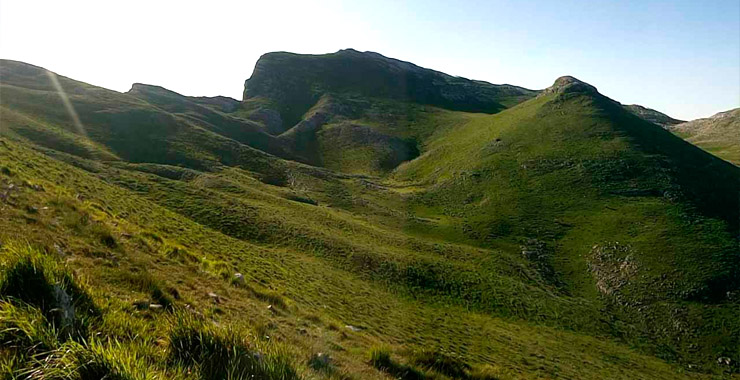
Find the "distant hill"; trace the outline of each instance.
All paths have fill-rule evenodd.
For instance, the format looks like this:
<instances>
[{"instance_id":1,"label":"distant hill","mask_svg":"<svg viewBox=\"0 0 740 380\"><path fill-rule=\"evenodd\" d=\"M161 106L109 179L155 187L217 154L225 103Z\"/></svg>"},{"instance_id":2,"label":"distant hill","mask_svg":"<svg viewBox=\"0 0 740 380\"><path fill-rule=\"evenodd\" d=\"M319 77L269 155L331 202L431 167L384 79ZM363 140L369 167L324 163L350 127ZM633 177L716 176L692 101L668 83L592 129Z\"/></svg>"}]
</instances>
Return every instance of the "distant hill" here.
<instances>
[{"instance_id":1,"label":"distant hill","mask_svg":"<svg viewBox=\"0 0 740 380\"><path fill-rule=\"evenodd\" d=\"M494 113L534 96L537 92L512 85L498 85L456 77L370 52L361 52L348 48L331 54L317 55L304 55L281 52L264 54L258 61L251 77L245 82L244 99L248 110L259 113L264 105L277 111L276 117L268 123L271 130L277 134L296 125L307 111L327 94L350 94L373 98L385 98L434 106L446 109L473 112Z\"/></svg>"},{"instance_id":2,"label":"distant hill","mask_svg":"<svg viewBox=\"0 0 740 380\"><path fill-rule=\"evenodd\" d=\"M740 169L676 136L648 118L598 92L595 86L566 75L541 91L458 78L374 53L346 50L326 55L264 54L246 83L244 99L188 97L154 85L134 84L127 94L92 86L22 62L0 60L0 316L0 338L12 343L0 350L0 376L22 373L65 373L82 378L121 378L250 379L412 378L417 379L666 379L728 377L740 372L740 257L738 249ZM687 130L703 136L720 136L735 114ZM25 292L28 277L39 286Z\"/></svg>"},{"instance_id":3,"label":"distant hill","mask_svg":"<svg viewBox=\"0 0 740 380\"><path fill-rule=\"evenodd\" d=\"M740 166L740 108L718 113L711 117L699 119L671 126L669 129L677 135L717 156L722 158L735 164Z\"/></svg>"},{"instance_id":4,"label":"distant hill","mask_svg":"<svg viewBox=\"0 0 740 380\"><path fill-rule=\"evenodd\" d=\"M350 173L379 175L389 172L402 162L415 158L418 154L418 142L433 131L436 124L432 120L451 111L494 113L535 96L538 92L511 85L498 85L456 77L370 52L364 52L348 49L331 54L317 55L304 55L281 52L264 54L258 61L251 77L246 81L242 109L236 113L241 117L260 122L268 132L276 136L305 163Z\"/></svg>"},{"instance_id":5,"label":"distant hill","mask_svg":"<svg viewBox=\"0 0 740 380\"><path fill-rule=\"evenodd\" d=\"M627 105L625 106L629 111L646 120L653 123L661 126L665 128L685 122L685 121L680 120L672 118L669 116L653 109L634 104L635 105Z\"/></svg>"}]
</instances>

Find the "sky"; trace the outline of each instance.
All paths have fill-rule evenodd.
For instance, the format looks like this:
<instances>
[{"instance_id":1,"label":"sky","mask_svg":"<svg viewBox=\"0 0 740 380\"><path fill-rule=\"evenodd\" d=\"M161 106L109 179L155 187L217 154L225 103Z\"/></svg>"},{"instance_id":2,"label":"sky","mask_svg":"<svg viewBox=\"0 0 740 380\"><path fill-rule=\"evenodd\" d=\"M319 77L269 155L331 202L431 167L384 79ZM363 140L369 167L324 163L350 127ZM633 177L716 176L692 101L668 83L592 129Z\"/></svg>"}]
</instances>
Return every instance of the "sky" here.
<instances>
[{"instance_id":1,"label":"sky","mask_svg":"<svg viewBox=\"0 0 740 380\"><path fill-rule=\"evenodd\" d=\"M158 85L191 97L223 95L241 99L244 84L260 55L274 50L317 54L352 48L362 51L373 51L457 76L536 89L548 88L558 76L572 75L597 87L600 92L625 104L640 104L688 121L740 106L740 0L666 1L648 0L604 1L500 0L414 1L386 0L360 1L227 1L109 0L103 1L49 0L0 0L0 58L24 61L77 80L123 92L137 82Z\"/></svg>"}]
</instances>

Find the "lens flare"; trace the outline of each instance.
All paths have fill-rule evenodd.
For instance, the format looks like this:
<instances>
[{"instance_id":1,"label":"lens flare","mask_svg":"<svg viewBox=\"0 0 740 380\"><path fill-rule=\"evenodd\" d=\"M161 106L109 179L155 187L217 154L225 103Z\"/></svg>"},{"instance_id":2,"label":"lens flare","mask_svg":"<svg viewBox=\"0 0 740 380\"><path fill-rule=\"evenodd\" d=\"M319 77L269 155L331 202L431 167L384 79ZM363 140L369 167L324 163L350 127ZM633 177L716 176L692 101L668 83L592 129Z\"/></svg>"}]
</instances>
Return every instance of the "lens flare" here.
<instances>
[{"instance_id":1,"label":"lens flare","mask_svg":"<svg viewBox=\"0 0 740 380\"><path fill-rule=\"evenodd\" d=\"M72 120L77 133L87 138L86 130L81 122L79 117L77 113L69 99L66 93L62 87L55 73L46 70L46 74L50 81L53 86L59 95L62 101L65 108L69 114Z\"/></svg>"}]
</instances>

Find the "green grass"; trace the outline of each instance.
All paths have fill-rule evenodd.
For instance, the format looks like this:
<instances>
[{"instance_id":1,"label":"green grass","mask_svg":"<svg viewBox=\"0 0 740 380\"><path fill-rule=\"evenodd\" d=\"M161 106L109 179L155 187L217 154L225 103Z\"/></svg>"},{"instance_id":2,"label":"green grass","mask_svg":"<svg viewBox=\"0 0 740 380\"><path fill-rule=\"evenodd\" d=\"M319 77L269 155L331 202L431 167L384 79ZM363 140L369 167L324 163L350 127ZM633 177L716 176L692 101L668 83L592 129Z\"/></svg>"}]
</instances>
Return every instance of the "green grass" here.
<instances>
[{"instance_id":1,"label":"green grass","mask_svg":"<svg viewBox=\"0 0 740 380\"><path fill-rule=\"evenodd\" d=\"M24 296L17 285L5 302L16 307L27 348L41 342L54 367L78 375L86 362L93 377L105 373L124 378L142 378L146 366L162 376L191 378L263 376L267 378L383 378L389 374L438 378L688 378L727 374L737 368L716 364L719 356L739 362L736 288L737 262L732 234L732 181L737 171L593 94L544 95L494 115L463 113L381 99L346 96L337 101L363 103L344 117L384 136L416 142L420 156L395 168L378 169L379 150L349 135L347 156L329 160L326 165L354 175L282 160L260 152L201 124L223 117L196 108L161 110L185 100L171 94L151 102L82 87L73 101L90 132L90 140L71 132L63 117L36 104L41 92L4 80L2 92L19 95L2 111L0 191L0 238L4 276L14 285L29 277L42 288ZM71 342L59 337L47 296L57 283L74 296L76 288L95 305L84 325L90 339ZM125 117L102 120L93 110L115 106L124 115L140 106L147 115L164 113L175 127L155 131L139 153L130 141L106 135L128 123L136 130L148 125ZM85 154L79 149L55 149L56 140L43 140L23 131L20 114L44 121L37 128L61 129L82 147L89 141L98 153ZM29 370L41 365L18 350L0 350L0 369ZM320 352L332 356L332 370L315 369L310 353ZM375 361L368 362L366 352L375 346L387 347ZM141 303L162 303L164 310L136 307ZM244 274L245 284L233 281L236 272ZM624 266L621 276L602 275ZM357 152L370 152L358 163Z\"/></svg>"},{"instance_id":2,"label":"green grass","mask_svg":"<svg viewBox=\"0 0 740 380\"><path fill-rule=\"evenodd\" d=\"M167 342L170 326L161 319L169 315L152 310L137 311L132 302L152 296L146 281L121 281L121 274L145 268L150 277L176 288L182 299L174 301L175 308L190 305L201 314L223 324L246 323L254 327L258 337L277 336L290 342L289 357L299 358L305 347L331 353L339 364L338 372L360 373L364 377L378 376L367 372L364 356L356 354L379 341L402 347L421 347L427 341L438 341L447 351L460 352L472 363L496 365L496 373L512 373L509 378L526 377L543 369L566 376L577 376L583 361L601 362L601 355L618 356L634 364L632 375L672 378L677 374L670 366L614 343L571 332L531 325L515 307L491 312L495 315L514 312L514 320L499 319L487 313L471 313L466 305L449 298L438 298L437 291L430 292L374 277L362 260L338 261L325 253L339 252L341 239L318 250L296 238L280 244L278 240L240 240L199 224L128 189L109 184L90 174L6 140L11 149L2 153L9 159L12 182L35 179L46 188L41 192L22 186L2 217L4 239L23 234L52 253L62 250L76 269L84 273L96 289L103 314L101 324L91 327L112 339L136 346L145 358L158 356L157 341ZM256 203L260 199L276 202L270 212L299 212L314 232L348 224L337 231L356 231L355 250L368 232L388 245L404 244L409 247L395 254L400 259L416 251L461 260L489 256L489 251L446 244L421 244L419 239L401 240L385 231L384 235L369 227L370 219L350 217L344 210L324 210L317 216L315 207L289 201L279 195L282 190L251 180L261 190L241 193ZM119 244L112 250L86 229L78 229L75 224L55 224L53 220L77 220L70 215L87 214L89 219L107 227ZM202 262L223 262L233 271L246 274L250 287L231 286L231 277L225 278L203 266ZM594 376L612 374L622 370L622 363L593 368ZM184 247L196 262L166 254L171 246ZM145 187L161 181L157 176L132 173ZM317 314L320 320L306 325L319 333L299 334L296 329ZM42 206L29 225L26 204ZM214 291L226 300L215 306L205 293ZM342 327L346 324L365 326L367 332L353 333ZM267 310L267 304L275 304L276 294L287 305ZM562 310L573 302L548 295L549 302L564 302ZM556 315L540 320L547 325L561 319ZM329 215L335 215L337 222L317 224ZM65 189L69 188L84 190L79 196ZM160 362L160 371L175 370ZM494 269L498 263L492 260L485 268ZM509 351L512 340L518 342L515 351ZM517 301L531 306L532 299L521 299ZM512 283L503 281L499 286L504 290ZM570 358L574 351L587 357ZM170 180L163 180L162 185L176 185ZM546 356L534 356L544 349ZM538 342L547 338L544 348Z\"/></svg>"}]
</instances>

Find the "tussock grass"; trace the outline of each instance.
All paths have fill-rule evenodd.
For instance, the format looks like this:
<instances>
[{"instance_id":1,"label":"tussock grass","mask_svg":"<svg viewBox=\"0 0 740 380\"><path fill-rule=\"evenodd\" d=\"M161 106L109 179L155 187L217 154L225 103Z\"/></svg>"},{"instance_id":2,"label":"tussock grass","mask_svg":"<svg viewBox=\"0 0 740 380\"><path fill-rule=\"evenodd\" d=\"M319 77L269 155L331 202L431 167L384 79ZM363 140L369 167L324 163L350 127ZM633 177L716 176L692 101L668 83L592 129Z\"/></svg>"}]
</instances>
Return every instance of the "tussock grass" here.
<instances>
[{"instance_id":1,"label":"tussock grass","mask_svg":"<svg viewBox=\"0 0 740 380\"><path fill-rule=\"evenodd\" d=\"M392 359L390 351L388 349L381 347L375 347L369 352L370 360L370 364L379 370L388 373L396 379L409 380L424 380L429 377L421 370L412 366L400 363Z\"/></svg>"},{"instance_id":2,"label":"tussock grass","mask_svg":"<svg viewBox=\"0 0 740 380\"><path fill-rule=\"evenodd\" d=\"M433 371L445 375L449 377L462 379L469 378L469 373L471 366L456 355L445 353L437 350L425 349L413 353L410 358L410 362L429 371Z\"/></svg>"},{"instance_id":3,"label":"tussock grass","mask_svg":"<svg viewBox=\"0 0 740 380\"><path fill-rule=\"evenodd\" d=\"M0 264L0 298L10 302L19 302L28 304L38 308L49 322L58 329L63 336L81 340L86 336L88 320L99 316L100 311L81 283L55 259L36 250L26 244L13 243L3 247L4 260Z\"/></svg>"},{"instance_id":4,"label":"tussock grass","mask_svg":"<svg viewBox=\"0 0 740 380\"><path fill-rule=\"evenodd\" d=\"M121 345L116 342L110 342L103 344L94 341L85 345L77 344L67 347L62 359L61 367L72 371L72 378L82 380L110 379L115 380L143 380L156 379L156 371L152 371L151 365L141 358L135 349Z\"/></svg>"},{"instance_id":5,"label":"tussock grass","mask_svg":"<svg viewBox=\"0 0 740 380\"><path fill-rule=\"evenodd\" d=\"M286 354L278 352L267 354L260 353L253 348L243 331L235 330L221 330L208 325L204 322L191 316L180 316L170 334L171 360L175 363L191 368L196 369L204 380L229 379L248 379L257 378L269 380L284 380L299 379L297 372L293 368Z\"/></svg>"},{"instance_id":6,"label":"tussock grass","mask_svg":"<svg viewBox=\"0 0 740 380\"><path fill-rule=\"evenodd\" d=\"M39 309L25 303L0 301L0 347L4 350L8 350L18 353L19 357L23 358L50 351L56 348L59 344L58 340L59 338L58 333Z\"/></svg>"},{"instance_id":7,"label":"tussock grass","mask_svg":"<svg viewBox=\"0 0 740 380\"><path fill-rule=\"evenodd\" d=\"M120 273L120 280L129 285L134 289L149 294L153 303L156 303L161 305L167 309L172 309L175 302L173 295L176 291L171 288L166 287L160 280L153 277L150 273L143 269L140 269L136 271L129 271Z\"/></svg>"}]
</instances>

